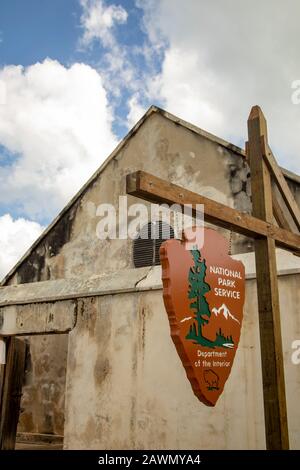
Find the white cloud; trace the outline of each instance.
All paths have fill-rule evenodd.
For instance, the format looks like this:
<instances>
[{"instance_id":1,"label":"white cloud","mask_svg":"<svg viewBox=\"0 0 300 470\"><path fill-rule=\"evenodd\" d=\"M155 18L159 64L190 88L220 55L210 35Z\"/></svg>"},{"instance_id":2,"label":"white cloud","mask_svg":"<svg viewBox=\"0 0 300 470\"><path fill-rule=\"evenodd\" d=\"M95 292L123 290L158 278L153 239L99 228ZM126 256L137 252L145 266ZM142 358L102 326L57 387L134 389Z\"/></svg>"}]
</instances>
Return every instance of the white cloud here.
<instances>
[{"instance_id":1,"label":"white cloud","mask_svg":"<svg viewBox=\"0 0 300 470\"><path fill-rule=\"evenodd\" d=\"M10 166L0 167L0 203L10 205L15 204L31 218L46 218L54 215L84 183L108 155L117 143L111 128L112 116L101 77L97 71L87 65L77 63L68 68L55 61L48 59L42 63L38 63L26 68L19 66L6 66L0 70L0 82L6 91L6 99L4 104L0 106L0 143L11 152L18 155L18 159L12 162Z\"/></svg>"},{"instance_id":2,"label":"white cloud","mask_svg":"<svg viewBox=\"0 0 300 470\"><path fill-rule=\"evenodd\" d=\"M117 39L116 33L119 26L127 22L128 14L126 10L121 6L113 4L107 6L103 0L79 0L82 8L82 13L80 21L83 32L79 40L79 47L84 50L98 43L102 45L105 51L101 51L100 60L98 65L100 73L103 79L105 88L117 102L112 103L116 106L121 99L123 90L135 90L137 87L137 73L130 57L131 48L130 48Z\"/></svg>"},{"instance_id":3,"label":"white cloud","mask_svg":"<svg viewBox=\"0 0 300 470\"><path fill-rule=\"evenodd\" d=\"M128 128L131 128L139 121L146 111L146 108L140 104L140 100L139 95L135 94L129 99L128 103L129 111L127 115L127 122Z\"/></svg>"},{"instance_id":4,"label":"white cloud","mask_svg":"<svg viewBox=\"0 0 300 470\"><path fill-rule=\"evenodd\" d=\"M152 76L147 84L154 100L160 98L168 110L220 136L241 144L247 139L247 119L251 106L257 104L261 105L269 124L270 142L281 164L292 170L300 172L300 142L299 138L300 124L300 106L292 104L292 83L300 78L299 47L299 28L300 4L298 0L272 0L245 2L238 0L226 0L211 2L203 0L186 0L183 8L181 0L137 0L139 6L144 9L144 23L154 47L158 46L163 42L168 45L162 65L162 73L154 80Z\"/></svg>"},{"instance_id":5,"label":"white cloud","mask_svg":"<svg viewBox=\"0 0 300 470\"><path fill-rule=\"evenodd\" d=\"M103 79L105 89L109 94L114 111L118 114L117 108L124 106L124 100L130 109L127 122L123 117L117 116L117 120L125 127L130 128L133 124L132 116L139 115L139 109L144 108L139 104L139 100L147 102L148 92L146 84L147 78L155 74L157 59L161 51L163 43L154 43L142 34L143 24L134 25L136 44L127 44L128 30L124 40L120 27L128 21L128 13L124 7L114 3L109 5L103 0L79 0L83 11L80 20L82 31L82 35L79 40L80 51L96 46L93 51L95 59L99 55L97 66ZM140 29L140 34L135 33ZM100 44L102 48L96 48Z\"/></svg>"},{"instance_id":6,"label":"white cloud","mask_svg":"<svg viewBox=\"0 0 300 470\"><path fill-rule=\"evenodd\" d=\"M4 277L31 245L44 229L40 224L21 218L13 220L9 213L0 217L0 244L1 248L0 253L0 280Z\"/></svg>"},{"instance_id":7,"label":"white cloud","mask_svg":"<svg viewBox=\"0 0 300 470\"><path fill-rule=\"evenodd\" d=\"M86 46L90 44L95 40L100 40L105 47L112 47L115 43L113 32L114 27L118 24L124 24L127 20L127 11L121 6L113 5L106 6L102 0L80 0L83 11L81 18L81 24L84 30L81 40L82 45Z\"/></svg>"},{"instance_id":8,"label":"white cloud","mask_svg":"<svg viewBox=\"0 0 300 470\"><path fill-rule=\"evenodd\" d=\"M4 83L0 81L0 106L5 104L6 102L6 87Z\"/></svg>"}]
</instances>

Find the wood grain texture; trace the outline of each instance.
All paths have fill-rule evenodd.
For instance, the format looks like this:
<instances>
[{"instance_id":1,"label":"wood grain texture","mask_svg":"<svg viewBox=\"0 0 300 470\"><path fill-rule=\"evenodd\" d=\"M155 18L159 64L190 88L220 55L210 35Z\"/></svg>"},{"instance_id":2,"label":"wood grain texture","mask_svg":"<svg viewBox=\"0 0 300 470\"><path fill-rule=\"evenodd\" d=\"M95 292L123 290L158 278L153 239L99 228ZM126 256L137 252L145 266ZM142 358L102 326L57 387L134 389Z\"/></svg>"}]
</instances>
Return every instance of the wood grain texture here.
<instances>
[{"instance_id":1,"label":"wood grain texture","mask_svg":"<svg viewBox=\"0 0 300 470\"><path fill-rule=\"evenodd\" d=\"M17 428L19 417L21 396L22 392L22 385L25 368L25 364L26 346L25 342L17 338L10 338L7 342L7 359L6 363L0 413L0 450L13 450L15 446Z\"/></svg>"},{"instance_id":2,"label":"wood grain texture","mask_svg":"<svg viewBox=\"0 0 300 470\"><path fill-rule=\"evenodd\" d=\"M255 247L257 282L258 301L260 336L264 402L265 420L265 430L267 449L272 450L289 448L289 443L285 388L283 357L280 318L279 295L278 291L275 240L268 236L255 240ZM265 118L260 108L256 105L251 111L248 121L248 136L249 158L251 173L252 205L253 216L263 220L267 223L273 223L273 204L271 182L271 177L263 155L261 142L264 141L267 147L267 127Z\"/></svg>"},{"instance_id":3,"label":"wood grain texture","mask_svg":"<svg viewBox=\"0 0 300 470\"><path fill-rule=\"evenodd\" d=\"M300 229L300 210L298 205L290 189L280 168L277 163L272 151L268 145L264 138L261 139L262 152L265 162L271 174L272 175L283 198L299 231Z\"/></svg>"},{"instance_id":4,"label":"wood grain texture","mask_svg":"<svg viewBox=\"0 0 300 470\"><path fill-rule=\"evenodd\" d=\"M274 191L272 191L272 201L273 211L274 217L280 227L286 230L291 231L292 231L290 224L287 219L284 212L277 199L275 193L274 195Z\"/></svg>"},{"instance_id":5,"label":"wood grain texture","mask_svg":"<svg viewBox=\"0 0 300 470\"><path fill-rule=\"evenodd\" d=\"M149 201L160 203L177 204L182 207L185 204L192 204L196 210L196 204L200 204L204 205L204 217L205 221L252 238L268 237L276 241L276 245L292 252L300 251L300 235L291 232L278 227L273 224L273 215L271 220L266 221L259 217L254 217L248 214L236 210L174 184L170 183L143 171L138 171L127 176L127 193ZM268 209L269 213L272 209L272 200L271 205ZM259 186L260 182L254 186ZM266 167L264 171L268 172Z\"/></svg>"}]
</instances>

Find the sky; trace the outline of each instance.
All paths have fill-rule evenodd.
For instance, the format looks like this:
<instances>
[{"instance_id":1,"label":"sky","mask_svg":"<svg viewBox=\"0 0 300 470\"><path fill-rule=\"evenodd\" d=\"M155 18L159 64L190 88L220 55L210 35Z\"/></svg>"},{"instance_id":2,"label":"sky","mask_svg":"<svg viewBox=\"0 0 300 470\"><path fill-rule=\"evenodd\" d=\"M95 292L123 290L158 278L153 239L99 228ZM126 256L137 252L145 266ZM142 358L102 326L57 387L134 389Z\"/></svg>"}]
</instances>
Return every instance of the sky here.
<instances>
[{"instance_id":1,"label":"sky","mask_svg":"<svg viewBox=\"0 0 300 470\"><path fill-rule=\"evenodd\" d=\"M270 144L280 164L290 170L300 174L300 2L296 0L253 0L247 3L236 0L111 0L0 0L0 278L4 276L42 231L80 188L149 107L154 104L216 135L242 147L247 139L247 118L252 106L258 103L268 119Z\"/></svg>"}]
</instances>

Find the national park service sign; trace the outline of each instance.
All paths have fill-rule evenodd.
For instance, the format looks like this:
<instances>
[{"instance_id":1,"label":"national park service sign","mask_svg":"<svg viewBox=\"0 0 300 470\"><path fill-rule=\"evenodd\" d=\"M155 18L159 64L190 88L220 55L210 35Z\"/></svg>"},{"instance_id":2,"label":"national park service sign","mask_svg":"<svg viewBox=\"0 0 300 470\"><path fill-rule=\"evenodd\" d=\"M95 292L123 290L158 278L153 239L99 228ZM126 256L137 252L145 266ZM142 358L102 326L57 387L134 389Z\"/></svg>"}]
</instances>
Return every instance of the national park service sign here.
<instances>
[{"instance_id":1,"label":"national park service sign","mask_svg":"<svg viewBox=\"0 0 300 470\"><path fill-rule=\"evenodd\" d=\"M187 374L195 395L205 404L209 406L215 405L224 388L225 383L229 376L239 342L243 315L243 309L245 294L245 270L242 262L234 260L228 253L228 241L215 230L199 228L195 230L204 230L204 245L200 248L196 245L191 248L191 242L186 240L168 240L163 243L160 249L160 255L162 267L163 293L165 305L169 320L172 338Z\"/></svg>"}]
</instances>

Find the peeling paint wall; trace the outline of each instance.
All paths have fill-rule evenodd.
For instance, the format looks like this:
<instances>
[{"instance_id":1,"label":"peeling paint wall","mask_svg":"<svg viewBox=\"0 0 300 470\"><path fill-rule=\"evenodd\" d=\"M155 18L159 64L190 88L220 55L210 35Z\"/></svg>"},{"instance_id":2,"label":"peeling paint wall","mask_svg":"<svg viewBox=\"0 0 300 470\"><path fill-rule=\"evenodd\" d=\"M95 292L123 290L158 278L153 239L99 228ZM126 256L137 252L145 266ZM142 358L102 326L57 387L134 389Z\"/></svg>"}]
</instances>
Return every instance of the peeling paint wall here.
<instances>
[{"instance_id":1,"label":"peeling paint wall","mask_svg":"<svg viewBox=\"0 0 300 470\"><path fill-rule=\"evenodd\" d=\"M144 170L225 204L247 212L251 211L249 169L242 155L216 141L211 140L168 119L159 113L151 114L139 129L114 156L97 178L92 181L79 198L32 252L28 259L18 267L16 274L7 282L11 284L34 282L64 278L77 278L118 271L133 267L131 240L121 240L101 241L96 236L96 227L99 219L96 215L96 208L101 203L113 203L117 208L119 195L126 195L125 178L128 173L138 170ZM66 368L67 337L50 336L45 339L41 337L30 337L32 367L31 378L22 401L23 414L21 418L20 430L42 432L62 432L62 425L58 426L63 410L65 381L63 377L57 379L57 370L60 366ZM46 427L44 418L38 418L48 414L47 404L39 398L40 388L48 389L52 383L56 384L59 397L58 405L53 408L53 418ZM236 234L231 234L232 252L246 252L253 249L252 241ZM34 366L43 353L44 344L47 344L47 353L52 359L52 368ZM135 198L129 197L130 203L141 202ZM224 234L230 238L229 232L224 230Z\"/></svg>"},{"instance_id":2,"label":"peeling paint wall","mask_svg":"<svg viewBox=\"0 0 300 470\"><path fill-rule=\"evenodd\" d=\"M161 290L130 294L119 294L83 300L76 328L70 333L66 393L66 418L64 448L69 449L232 449L265 449L260 351L255 280L247 280L246 303L240 344L229 380L215 408L205 407L194 395L170 336L168 320L164 309ZM280 277L281 306L290 435L291 448L300 448L300 432L299 428L300 412L297 401L300 391L300 367L291 363L291 343L296 337L300 338L300 324L298 316L294 314L294 306L300 302L299 282L300 274Z\"/></svg>"},{"instance_id":3,"label":"peeling paint wall","mask_svg":"<svg viewBox=\"0 0 300 470\"><path fill-rule=\"evenodd\" d=\"M48 335L31 338L30 345L30 352L27 358L26 369L26 380L22 390L23 395L21 405L21 411L18 429L19 432L25 432L63 435L64 431L64 395L66 371L66 365L67 351L66 346L68 335L61 335L59 334L54 336Z\"/></svg>"}]
</instances>

